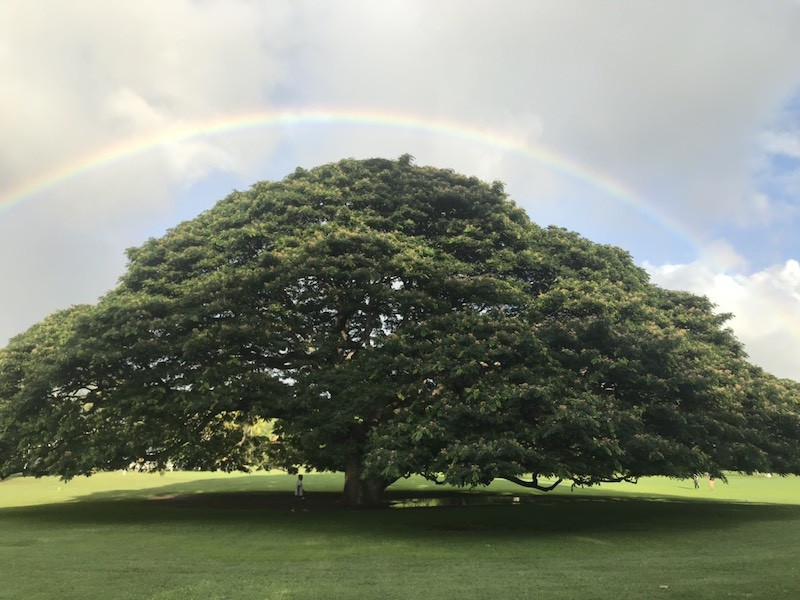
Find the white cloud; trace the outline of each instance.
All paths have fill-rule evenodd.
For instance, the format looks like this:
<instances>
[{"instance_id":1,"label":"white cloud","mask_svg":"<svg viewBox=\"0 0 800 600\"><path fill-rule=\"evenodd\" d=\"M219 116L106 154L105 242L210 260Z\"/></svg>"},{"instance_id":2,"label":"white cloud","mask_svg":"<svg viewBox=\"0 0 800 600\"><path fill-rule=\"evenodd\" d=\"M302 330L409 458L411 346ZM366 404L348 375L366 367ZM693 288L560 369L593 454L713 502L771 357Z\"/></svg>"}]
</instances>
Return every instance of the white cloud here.
<instances>
[{"instance_id":1,"label":"white cloud","mask_svg":"<svg viewBox=\"0 0 800 600\"><path fill-rule=\"evenodd\" d=\"M739 272L747 269L748 265L747 259L740 254L731 244L724 240L719 239L710 242L702 246L699 250L699 262L710 266L720 273Z\"/></svg>"},{"instance_id":2,"label":"white cloud","mask_svg":"<svg viewBox=\"0 0 800 600\"><path fill-rule=\"evenodd\" d=\"M755 221L762 225L771 222L774 216L774 211L773 204L766 194L758 193L753 196L751 202L751 208L750 213Z\"/></svg>"},{"instance_id":3,"label":"white cloud","mask_svg":"<svg viewBox=\"0 0 800 600\"><path fill-rule=\"evenodd\" d=\"M330 12L306 22L311 41L302 59L310 95L336 105L357 104L412 107L426 114L442 114L502 127L509 116L532 115L541 123L539 141L636 187L644 197L664 204L663 211L696 219L731 219L747 205L754 135L800 82L800 74L786 57L800 55L800 16L791 4L662 3L614 2L591 6L571 1L555 2L430 2L415 22L392 28L367 27L358 2L328 4Z\"/></svg>"},{"instance_id":4,"label":"white cloud","mask_svg":"<svg viewBox=\"0 0 800 600\"><path fill-rule=\"evenodd\" d=\"M789 260L784 263L747 275L726 273L701 262L678 265L645 265L654 283L669 289L680 289L707 296L716 304L721 312L728 312L734 315L730 323L737 336L744 344L752 362L779 376L800 380L800 264L795 260Z\"/></svg>"},{"instance_id":5,"label":"white cloud","mask_svg":"<svg viewBox=\"0 0 800 600\"><path fill-rule=\"evenodd\" d=\"M745 230L762 229L778 224L785 226L794 222L800 213L800 204L785 200L777 200L762 192L758 192L751 196L748 203L736 220L736 225ZM774 182L781 182L781 195L790 194L792 187L800 187L792 183L792 176L785 174L769 178ZM795 177L800 178L800 169ZM773 237L773 241L777 241L777 237Z\"/></svg>"},{"instance_id":6,"label":"white cloud","mask_svg":"<svg viewBox=\"0 0 800 600\"><path fill-rule=\"evenodd\" d=\"M99 153L129 137L157 135L190 121L201 121L215 115L240 113L269 104L268 91L283 81L286 64L273 56L285 35L287 14L277 2L266 12L251 2L194 2L183 0L167 3L86 1L66 4L24 0L0 4L0 69L5 74L0 83L0 132L7 143L0 143L0 162L13 168L0 173L0 184L10 187L27 178L34 178L74 159ZM274 138L239 137L237 151L229 155L225 149L194 141L174 144L165 150L174 167L160 174L162 187L194 181L219 168L238 168L240 157L274 150ZM139 180L122 175L118 186L137 187Z\"/></svg>"},{"instance_id":7,"label":"white cloud","mask_svg":"<svg viewBox=\"0 0 800 600\"><path fill-rule=\"evenodd\" d=\"M778 154L795 158L800 158L800 129L793 131L767 131L762 134L760 139L765 152L772 154Z\"/></svg>"}]
</instances>

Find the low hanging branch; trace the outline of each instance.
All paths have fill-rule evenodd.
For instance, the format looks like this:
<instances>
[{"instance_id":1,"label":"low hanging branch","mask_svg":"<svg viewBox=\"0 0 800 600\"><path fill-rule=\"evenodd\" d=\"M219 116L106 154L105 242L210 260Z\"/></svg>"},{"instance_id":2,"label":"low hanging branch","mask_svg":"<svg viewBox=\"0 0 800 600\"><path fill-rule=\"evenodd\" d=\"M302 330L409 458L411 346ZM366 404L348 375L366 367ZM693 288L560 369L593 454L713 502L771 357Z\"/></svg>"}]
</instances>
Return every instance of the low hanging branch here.
<instances>
[{"instance_id":1,"label":"low hanging branch","mask_svg":"<svg viewBox=\"0 0 800 600\"><path fill-rule=\"evenodd\" d=\"M625 482L634 484L638 483L638 477L632 476L621 476L609 478L585 478L577 476L572 476L573 482L572 487L579 486L590 486L602 483L616 483Z\"/></svg>"},{"instance_id":2,"label":"low hanging branch","mask_svg":"<svg viewBox=\"0 0 800 600\"><path fill-rule=\"evenodd\" d=\"M560 478L552 484L547 486L539 484L537 475L533 475L531 481L527 481L514 476L504 476L502 478L521 486L535 489L546 492L551 491L557 487L563 480Z\"/></svg>"},{"instance_id":3,"label":"low hanging branch","mask_svg":"<svg viewBox=\"0 0 800 600\"><path fill-rule=\"evenodd\" d=\"M507 480L523 487L535 489L546 492L551 491L557 487L564 480L560 478L550 485L543 485L539 484L537 476L533 475L531 481L527 481L514 476L503 476L498 478ZM441 479L435 474L425 474L423 477L437 485L443 485L449 482L445 479Z\"/></svg>"},{"instance_id":4,"label":"low hanging branch","mask_svg":"<svg viewBox=\"0 0 800 600\"><path fill-rule=\"evenodd\" d=\"M427 473L429 474L423 474L423 477L427 480L437 485L444 485L448 483L445 479L439 479L438 474L433 474Z\"/></svg>"}]
</instances>

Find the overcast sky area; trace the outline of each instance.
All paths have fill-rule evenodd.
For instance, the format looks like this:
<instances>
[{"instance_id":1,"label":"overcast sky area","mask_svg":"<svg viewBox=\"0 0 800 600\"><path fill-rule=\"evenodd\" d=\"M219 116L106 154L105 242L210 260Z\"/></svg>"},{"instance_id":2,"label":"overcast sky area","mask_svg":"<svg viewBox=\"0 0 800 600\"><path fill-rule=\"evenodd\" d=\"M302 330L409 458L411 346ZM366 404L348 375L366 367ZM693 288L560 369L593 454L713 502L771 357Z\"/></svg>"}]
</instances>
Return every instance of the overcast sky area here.
<instances>
[{"instance_id":1,"label":"overcast sky area","mask_svg":"<svg viewBox=\"0 0 800 600\"><path fill-rule=\"evenodd\" d=\"M564 226L596 241L626 248L658 285L708 295L722 311L734 313L731 325L754 362L780 377L800 378L800 1L640 1L396 1L74 0L0 0L0 345L57 309L95 301L115 284L125 268L124 250L203 212L234 189L342 158L413 155L417 164L444 167L506 185L506 191L538 224Z\"/></svg>"}]
</instances>

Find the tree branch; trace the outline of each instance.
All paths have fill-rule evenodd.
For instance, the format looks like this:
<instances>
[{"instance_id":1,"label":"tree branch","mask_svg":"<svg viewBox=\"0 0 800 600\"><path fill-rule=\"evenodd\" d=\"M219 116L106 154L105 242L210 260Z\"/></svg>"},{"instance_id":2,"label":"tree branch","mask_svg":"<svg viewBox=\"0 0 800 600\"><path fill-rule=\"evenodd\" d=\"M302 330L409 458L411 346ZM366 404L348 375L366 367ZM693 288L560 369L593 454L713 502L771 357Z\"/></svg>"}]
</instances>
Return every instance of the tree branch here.
<instances>
[{"instance_id":1,"label":"tree branch","mask_svg":"<svg viewBox=\"0 0 800 600\"><path fill-rule=\"evenodd\" d=\"M520 486L535 489L546 492L551 491L557 487L563 480L560 478L555 482L548 486L540 485L538 482L538 478L536 475L532 475L532 480L530 481L523 480L515 476L502 476L501 478L505 479Z\"/></svg>"},{"instance_id":2,"label":"tree branch","mask_svg":"<svg viewBox=\"0 0 800 600\"><path fill-rule=\"evenodd\" d=\"M602 483L613 483L626 482L634 484L638 483L638 477L630 476L620 476L616 477L595 479L591 478L582 478L578 476L573 476L572 478L573 482L572 487L579 486L589 486Z\"/></svg>"},{"instance_id":3,"label":"tree branch","mask_svg":"<svg viewBox=\"0 0 800 600\"><path fill-rule=\"evenodd\" d=\"M447 483L445 479L439 480L436 475L428 474L422 474L425 479L432 482L437 485L444 485Z\"/></svg>"}]
</instances>

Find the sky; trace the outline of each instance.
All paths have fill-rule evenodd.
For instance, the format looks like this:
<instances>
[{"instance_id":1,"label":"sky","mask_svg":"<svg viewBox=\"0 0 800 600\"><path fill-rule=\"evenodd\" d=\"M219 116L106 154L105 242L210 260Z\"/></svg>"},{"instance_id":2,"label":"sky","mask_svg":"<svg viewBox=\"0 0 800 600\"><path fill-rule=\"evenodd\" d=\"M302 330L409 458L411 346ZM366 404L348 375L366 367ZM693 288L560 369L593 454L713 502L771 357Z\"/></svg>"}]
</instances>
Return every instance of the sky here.
<instances>
[{"instance_id":1,"label":"sky","mask_svg":"<svg viewBox=\"0 0 800 600\"><path fill-rule=\"evenodd\" d=\"M57 309L92 302L114 287L127 266L124 251L197 215L235 189L343 158L414 156L417 162L505 183L509 196L539 224L567 227L594 241L624 247L660 286L707 295L721 311L735 314L730 323L753 362L778 376L800 380L800 60L800 3L796 0L653 0L527 0L380 0L129 0L0 0L0 346Z\"/></svg>"}]
</instances>

